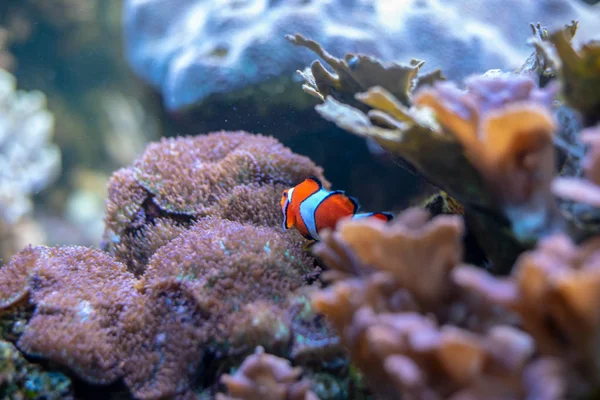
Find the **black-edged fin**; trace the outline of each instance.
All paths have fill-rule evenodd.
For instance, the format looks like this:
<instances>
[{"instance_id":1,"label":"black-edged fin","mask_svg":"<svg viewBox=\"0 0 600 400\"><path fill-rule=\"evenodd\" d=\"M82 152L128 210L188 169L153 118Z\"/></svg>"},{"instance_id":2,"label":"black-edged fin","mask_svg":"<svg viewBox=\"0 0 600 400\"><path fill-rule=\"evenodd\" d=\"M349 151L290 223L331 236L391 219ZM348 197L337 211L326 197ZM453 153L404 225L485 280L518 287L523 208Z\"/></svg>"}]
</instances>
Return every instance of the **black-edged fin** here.
<instances>
[{"instance_id":1,"label":"black-edged fin","mask_svg":"<svg viewBox=\"0 0 600 400\"><path fill-rule=\"evenodd\" d=\"M288 211L290 204L289 200L286 200L284 209L283 210L283 220L282 225L283 231L285 231L289 229L294 225L292 224L288 224L289 219L289 215Z\"/></svg>"},{"instance_id":2,"label":"black-edged fin","mask_svg":"<svg viewBox=\"0 0 600 400\"><path fill-rule=\"evenodd\" d=\"M357 198L356 197L348 196L349 199L354 205L355 206L354 213L358 213L359 212L361 207L359 202Z\"/></svg>"},{"instance_id":3,"label":"black-edged fin","mask_svg":"<svg viewBox=\"0 0 600 400\"><path fill-rule=\"evenodd\" d=\"M315 176L310 176L305 179L312 180L319 185L319 189L322 189L323 187L322 183L319 178L318 178Z\"/></svg>"},{"instance_id":4,"label":"black-edged fin","mask_svg":"<svg viewBox=\"0 0 600 400\"><path fill-rule=\"evenodd\" d=\"M385 216L387 219L387 221L390 221L394 219L394 214L390 212L379 212L374 214L379 214Z\"/></svg>"},{"instance_id":5,"label":"black-edged fin","mask_svg":"<svg viewBox=\"0 0 600 400\"><path fill-rule=\"evenodd\" d=\"M303 235L305 234L301 234L305 239L313 241L317 242L316 241L316 239L315 239L309 234Z\"/></svg>"},{"instance_id":6,"label":"black-edged fin","mask_svg":"<svg viewBox=\"0 0 600 400\"><path fill-rule=\"evenodd\" d=\"M381 220L386 220L386 222L390 221L394 218L394 214L390 212L368 212L366 213L358 213L354 215L353 219L358 219L374 217Z\"/></svg>"}]
</instances>

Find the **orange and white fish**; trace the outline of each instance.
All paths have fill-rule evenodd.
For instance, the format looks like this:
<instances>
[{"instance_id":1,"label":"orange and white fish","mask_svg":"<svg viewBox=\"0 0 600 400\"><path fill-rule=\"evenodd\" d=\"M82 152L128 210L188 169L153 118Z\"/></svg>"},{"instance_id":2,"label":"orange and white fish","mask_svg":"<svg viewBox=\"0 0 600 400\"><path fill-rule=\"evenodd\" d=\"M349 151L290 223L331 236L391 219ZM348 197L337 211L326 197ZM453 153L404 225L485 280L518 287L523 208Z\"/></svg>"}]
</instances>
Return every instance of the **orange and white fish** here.
<instances>
[{"instance_id":1,"label":"orange and white fish","mask_svg":"<svg viewBox=\"0 0 600 400\"><path fill-rule=\"evenodd\" d=\"M335 229L338 221L345 217L352 216L353 219L362 218L376 218L386 221L392 220L393 215L387 212L365 213L358 213L359 205L356 199L348 196L342 191L329 191L323 188L322 184L317 177L309 177L295 187L285 190L282 195L281 204L283 215L283 230L294 227L307 239L320 241L319 232L325 228Z\"/></svg>"}]
</instances>

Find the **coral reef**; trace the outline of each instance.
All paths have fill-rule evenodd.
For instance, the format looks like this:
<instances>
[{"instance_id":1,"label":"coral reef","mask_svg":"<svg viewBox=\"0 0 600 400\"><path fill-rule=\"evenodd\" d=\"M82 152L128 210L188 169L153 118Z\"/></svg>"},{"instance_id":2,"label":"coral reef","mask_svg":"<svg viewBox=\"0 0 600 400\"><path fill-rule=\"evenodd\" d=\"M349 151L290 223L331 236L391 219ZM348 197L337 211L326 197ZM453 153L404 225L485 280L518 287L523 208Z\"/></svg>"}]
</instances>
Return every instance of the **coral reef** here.
<instances>
[{"instance_id":1,"label":"coral reef","mask_svg":"<svg viewBox=\"0 0 600 400\"><path fill-rule=\"evenodd\" d=\"M592 28L599 15L598 9L575 1L545 1L533 3L519 0L487 2L485 6L467 2L413 1L395 2L373 0L363 1L334 1L312 0L263 1L259 0L229 1L216 3L202 0L182 0L175 2L127 0L125 6L126 47L129 61L139 75L159 88L169 109L181 109L217 95L233 99L246 96L255 96L277 104L283 95L300 106L306 103L287 94L295 66L311 61L308 54L287 50L283 36L294 31L312 37L334 52L354 48L363 53L386 59L407 59L411 57L426 59L434 69L443 65L448 76L456 80L485 69L516 67L527 54L525 40L528 34L527 23L543 20L554 27L556 21L577 19L589 27L587 34L595 33Z\"/></svg>"},{"instance_id":2,"label":"coral reef","mask_svg":"<svg viewBox=\"0 0 600 400\"><path fill-rule=\"evenodd\" d=\"M313 258L303 250L305 240L293 231L281 232L279 198L282 189L295 184L309 174L322 175L322 171L306 158L295 154L271 138L239 132L220 132L202 136L165 140L149 145L146 152L130 167L116 172L111 182L107 207L107 237L119 238L110 242L109 252L83 247L30 247L17 254L0 272L0 315L5 322L7 337L11 337L25 354L42 358L66 367L86 382L107 385L122 379L135 398L192 398L194 390L216 390L218 374L204 374L200 371L235 366L235 360L262 346L268 351L317 366L312 370L328 372L322 366L326 361L344 358L339 342L328 326L308 305L308 285L319 271ZM243 200L246 204L232 204L232 200Z\"/></svg>"},{"instance_id":3,"label":"coral reef","mask_svg":"<svg viewBox=\"0 0 600 400\"><path fill-rule=\"evenodd\" d=\"M244 400L317 400L316 395L309 390L310 382L297 380L301 374L301 369L291 367L289 361L265 353L263 348L258 347L253 355L246 358L234 375L224 374L220 380L227 386L228 395L217 394L216 400L233 400L237 399Z\"/></svg>"}]
</instances>

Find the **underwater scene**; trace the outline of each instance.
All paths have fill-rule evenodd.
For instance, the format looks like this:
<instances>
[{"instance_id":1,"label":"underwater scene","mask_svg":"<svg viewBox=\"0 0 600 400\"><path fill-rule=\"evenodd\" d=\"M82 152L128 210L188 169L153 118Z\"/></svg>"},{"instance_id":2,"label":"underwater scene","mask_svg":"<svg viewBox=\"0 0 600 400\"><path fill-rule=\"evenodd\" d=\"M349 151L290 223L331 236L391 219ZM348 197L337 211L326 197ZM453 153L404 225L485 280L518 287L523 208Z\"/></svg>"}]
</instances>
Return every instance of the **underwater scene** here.
<instances>
[{"instance_id":1,"label":"underwater scene","mask_svg":"<svg viewBox=\"0 0 600 400\"><path fill-rule=\"evenodd\" d=\"M0 400L347 400L525 400L600 399L600 0L0 0Z\"/></svg>"}]
</instances>

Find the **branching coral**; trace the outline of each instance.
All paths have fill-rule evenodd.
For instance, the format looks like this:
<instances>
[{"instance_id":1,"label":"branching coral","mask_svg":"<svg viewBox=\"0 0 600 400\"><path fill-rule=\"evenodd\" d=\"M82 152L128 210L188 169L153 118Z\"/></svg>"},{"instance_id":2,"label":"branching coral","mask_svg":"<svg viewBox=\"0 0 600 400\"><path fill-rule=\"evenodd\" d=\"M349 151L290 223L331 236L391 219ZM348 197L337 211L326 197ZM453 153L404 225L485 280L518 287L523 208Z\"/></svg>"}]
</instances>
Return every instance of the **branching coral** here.
<instances>
[{"instance_id":1,"label":"branching coral","mask_svg":"<svg viewBox=\"0 0 600 400\"><path fill-rule=\"evenodd\" d=\"M592 125L600 121L600 95L598 95L600 86L600 41L592 41L582 47L580 51L575 50L569 40L568 34L562 31L558 31L550 35L549 41L553 44L557 56L555 62L563 84L562 91L567 104L581 112L587 125Z\"/></svg>"},{"instance_id":2,"label":"branching coral","mask_svg":"<svg viewBox=\"0 0 600 400\"><path fill-rule=\"evenodd\" d=\"M460 265L462 223L458 216L438 216L427 222L425 212L409 209L388 226L377 221L343 221L337 232L325 234L315 250L333 270L327 273L333 285L313 295L314 306L332 322L351 354L353 362L363 371L370 386L380 398L396 398L401 395L410 399L509 398L559 399L570 393L582 393L597 383L596 351L598 294L595 266L597 239L578 247L561 237L553 237L541 243L536 251L522 255L510 278L497 278L478 268Z\"/></svg>"},{"instance_id":3,"label":"branching coral","mask_svg":"<svg viewBox=\"0 0 600 400\"><path fill-rule=\"evenodd\" d=\"M301 372L300 368L292 368L287 360L265 353L263 348L258 347L253 355L246 358L234 375L222 375L221 381L227 386L228 395L218 394L216 400L318 400L317 396L309 390L310 382L299 379Z\"/></svg>"},{"instance_id":4,"label":"branching coral","mask_svg":"<svg viewBox=\"0 0 600 400\"><path fill-rule=\"evenodd\" d=\"M483 177L487 191L502 208L511 221L513 230L518 237L526 237L535 231L547 230L552 222L554 203L550 193L550 185L555 172L554 150L552 136L556 126L550 108L554 95L552 88L543 90L537 89L532 79L521 76L500 75L488 77L472 77L466 81L466 94L450 83L437 83L431 88L425 88L417 93L413 100L416 105L429 107L434 110L437 121L460 142L468 159Z\"/></svg>"},{"instance_id":5,"label":"branching coral","mask_svg":"<svg viewBox=\"0 0 600 400\"><path fill-rule=\"evenodd\" d=\"M536 250L525 253L520 257L510 278L502 279L495 278L475 268L465 268L456 272L456 282L464 288L475 292L488 302L501 305L518 313L521 317L521 326L535 338L537 350L543 355L559 357L572 368L570 375L579 374L577 386L569 388L571 393L586 392L600 384L600 371L597 360L598 348L597 340L600 330L598 311L600 304L600 277L597 266L599 252L600 238L596 237L577 246L566 236L560 234L548 238L540 242Z\"/></svg>"},{"instance_id":6,"label":"branching coral","mask_svg":"<svg viewBox=\"0 0 600 400\"><path fill-rule=\"evenodd\" d=\"M44 188L56 178L60 168L60 150L51 141L53 130L53 116L46 108L46 98L41 92L26 92L16 91L16 80L10 73L0 69L0 210L2 219L10 223L16 222L24 215L31 211L32 204L30 196Z\"/></svg>"},{"instance_id":7,"label":"branching coral","mask_svg":"<svg viewBox=\"0 0 600 400\"><path fill-rule=\"evenodd\" d=\"M335 71L331 74L317 61L301 74L305 80L304 90L324 101L315 108L325 118L354 134L373 139L389 152L415 167L422 176L460 201L464 206L473 227L481 232L482 244L499 271L507 271L519 252L540 237L561 228L563 223L550 192L550 183L555 171L553 136L556 126L551 107L556 88L553 84L539 90L530 77L493 72L467 79L465 91L445 81L439 71L420 77L416 74L424 63L415 59L407 64L392 63L386 64L370 57L349 54L342 60L329 55L315 42L298 35L288 37L292 42L315 51ZM504 248L495 248L493 235L503 236ZM489 236L483 232L495 232Z\"/></svg>"},{"instance_id":8,"label":"branching coral","mask_svg":"<svg viewBox=\"0 0 600 400\"><path fill-rule=\"evenodd\" d=\"M317 310L324 313L336 328L344 345L349 349L354 363L363 371L371 388L381 398L396 398L401 394L411 399L472 398L487 398L493 394L506 398L558 398L564 393L563 366L557 359L533 357L536 350L534 338L512 326L518 321L514 314L481 303L478 298L467 295L453 279L467 268L460 266L462 248L460 240L463 229L461 218L457 216L438 216L429 221L425 212L410 208L388 226L378 221L343 221L336 233L328 233L314 249L333 270L327 273L333 285L314 295L313 302ZM484 285L473 285L485 289Z\"/></svg>"},{"instance_id":9,"label":"branching coral","mask_svg":"<svg viewBox=\"0 0 600 400\"><path fill-rule=\"evenodd\" d=\"M111 179L109 186L109 195L103 247L139 274L143 271L145 263L156 249L176 236L196 219L206 216L210 216L263 226L280 226L281 213L277 203L282 191L300 182L307 176L314 175L324 179L324 185L329 188L329 182L322 176L322 170L307 158L295 154L272 138L240 132L230 133L221 133L174 139L164 139L159 143L151 144L132 167L118 171Z\"/></svg>"}]
</instances>

